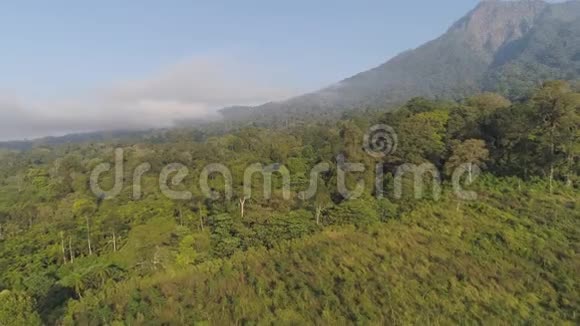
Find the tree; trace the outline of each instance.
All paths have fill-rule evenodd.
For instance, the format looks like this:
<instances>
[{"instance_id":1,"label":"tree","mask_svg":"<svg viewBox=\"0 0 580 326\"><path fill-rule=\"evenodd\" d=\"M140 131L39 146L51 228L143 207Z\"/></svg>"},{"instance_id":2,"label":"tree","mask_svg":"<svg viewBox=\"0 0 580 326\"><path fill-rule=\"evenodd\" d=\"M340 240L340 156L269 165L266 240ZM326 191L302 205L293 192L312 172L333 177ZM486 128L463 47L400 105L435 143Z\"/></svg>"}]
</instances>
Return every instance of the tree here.
<instances>
[{"instance_id":1,"label":"tree","mask_svg":"<svg viewBox=\"0 0 580 326\"><path fill-rule=\"evenodd\" d=\"M244 218L245 210L245 205L248 198L246 195L241 195L240 197L239 195L238 202L239 200L240 216L242 218Z\"/></svg>"},{"instance_id":2,"label":"tree","mask_svg":"<svg viewBox=\"0 0 580 326\"><path fill-rule=\"evenodd\" d=\"M441 101L436 101L424 98L425 97L415 97L410 100L405 104L404 108L413 114L436 111L448 108L450 104L449 102Z\"/></svg>"},{"instance_id":3,"label":"tree","mask_svg":"<svg viewBox=\"0 0 580 326\"><path fill-rule=\"evenodd\" d=\"M330 195L326 187L322 178L319 178L318 183L318 188L314 199L315 211L315 216L316 224L319 225L320 223L320 218L322 214L323 210L330 206L332 202Z\"/></svg>"},{"instance_id":4,"label":"tree","mask_svg":"<svg viewBox=\"0 0 580 326\"><path fill-rule=\"evenodd\" d=\"M0 293L0 323L3 325L26 326L43 325L38 314L34 309L34 300L22 293L9 291L10 290L5 290Z\"/></svg>"},{"instance_id":5,"label":"tree","mask_svg":"<svg viewBox=\"0 0 580 326\"><path fill-rule=\"evenodd\" d=\"M494 172L498 174L511 175L517 175L526 179L530 176L536 174L538 170L537 143L533 141L532 132L534 128L534 121L535 110L533 106L526 103L520 103L503 110L499 110L490 116L481 125L482 135L491 149L490 155Z\"/></svg>"},{"instance_id":6,"label":"tree","mask_svg":"<svg viewBox=\"0 0 580 326\"><path fill-rule=\"evenodd\" d=\"M103 231L111 233L111 243L113 247L113 252L116 252L119 248L119 244L120 234L127 231L128 227L122 220L117 213L113 212L109 212L111 213L107 214L102 222L101 227Z\"/></svg>"},{"instance_id":7,"label":"tree","mask_svg":"<svg viewBox=\"0 0 580 326\"><path fill-rule=\"evenodd\" d=\"M466 139L480 136L479 123L480 123L481 113L478 108L470 106L459 106L451 111L447 127L447 139L453 139L464 140Z\"/></svg>"},{"instance_id":8,"label":"tree","mask_svg":"<svg viewBox=\"0 0 580 326\"><path fill-rule=\"evenodd\" d=\"M574 157L578 155L578 142L580 139L578 132L578 126L580 122L580 95L572 92L569 83L562 81L546 82L543 87L534 94L532 101L536 109L535 121L537 126L534 135L535 140L540 144L541 153L543 154L544 162L548 170L550 193L553 189L553 182L555 175L557 166L567 166L570 170L573 163Z\"/></svg>"},{"instance_id":9,"label":"tree","mask_svg":"<svg viewBox=\"0 0 580 326\"><path fill-rule=\"evenodd\" d=\"M505 108L511 106L511 102L509 100L497 93L485 92L486 93L479 94L469 98L466 102L469 106L477 108L487 113L490 113L498 109Z\"/></svg>"},{"instance_id":10,"label":"tree","mask_svg":"<svg viewBox=\"0 0 580 326\"><path fill-rule=\"evenodd\" d=\"M201 200L199 200L197 206L197 214L199 217L199 219L201 231L204 231L205 221L206 217L207 219L208 212L207 208L203 201Z\"/></svg>"},{"instance_id":11,"label":"tree","mask_svg":"<svg viewBox=\"0 0 580 326\"><path fill-rule=\"evenodd\" d=\"M87 234L87 240L89 255L92 255L91 237L91 233L90 218L93 215L97 208L94 202L84 198L82 199L78 199L73 205L73 212L75 216L84 217L86 222Z\"/></svg>"},{"instance_id":12,"label":"tree","mask_svg":"<svg viewBox=\"0 0 580 326\"><path fill-rule=\"evenodd\" d=\"M461 143L455 143L452 147L452 154L447 162L445 166L448 174L451 175L456 168L463 164L467 164L469 182L472 182L473 165L482 167L484 163L489 157L489 152L484 141L477 139L469 139Z\"/></svg>"},{"instance_id":13,"label":"tree","mask_svg":"<svg viewBox=\"0 0 580 326\"><path fill-rule=\"evenodd\" d=\"M227 214L220 214L212 218L212 233L211 237L213 253L217 257L226 257L231 255L241 246L241 239L233 232L234 226L234 220Z\"/></svg>"},{"instance_id":14,"label":"tree","mask_svg":"<svg viewBox=\"0 0 580 326\"><path fill-rule=\"evenodd\" d=\"M445 148L444 140L446 132L446 125L449 117L449 113L445 111L435 111L431 112L425 112L414 115L402 121L396 130L399 134L399 145L395 154L400 157L403 162L408 163L421 163L427 160L436 162L440 159Z\"/></svg>"},{"instance_id":15,"label":"tree","mask_svg":"<svg viewBox=\"0 0 580 326\"><path fill-rule=\"evenodd\" d=\"M65 276L63 276L59 282L60 285L74 289L75 292L78 298L83 298L82 294L84 290L86 285L85 283L83 271L77 270L73 270L68 272Z\"/></svg>"}]
</instances>

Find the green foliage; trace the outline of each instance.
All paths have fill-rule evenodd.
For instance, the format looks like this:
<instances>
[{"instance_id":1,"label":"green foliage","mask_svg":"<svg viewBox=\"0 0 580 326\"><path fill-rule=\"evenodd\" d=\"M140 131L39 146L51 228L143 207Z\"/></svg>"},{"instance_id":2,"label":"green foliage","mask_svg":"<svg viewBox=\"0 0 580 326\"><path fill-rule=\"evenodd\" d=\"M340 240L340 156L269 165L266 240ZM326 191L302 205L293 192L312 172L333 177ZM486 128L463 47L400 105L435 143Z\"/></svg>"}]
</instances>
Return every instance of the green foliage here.
<instances>
[{"instance_id":1,"label":"green foliage","mask_svg":"<svg viewBox=\"0 0 580 326\"><path fill-rule=\"evenodd\" d=\"M563 3L550 6L537 20L527 36L507 45L497 54L495 67L486 74L484 85L489 90L497 91L514 99L520 99L528 97L541 81L554 79L577 80L580 72L580 57L576 54L580 53L580 19L578 19L580 8L578 1L568 1Z\"/></svg>"},{"instance_id":2,"label":"green foliage","mask_svg":"<svg viewBox=\"0 0 580 326\"><path fill-rule=\"evenodd\" d=\"M477 95L473 96L467 99L466 104L471 107L477 108L479 110L484 114L493 112L493 111L511 106L511 102L504 97L498 94L494 93L487 92Z\"/></svg>"},{"instance_id":3,"label":"green foliage","mask_svg":"<svg viewBox=\"0 0 580 326\"><path fill-rule=\"evenodd\" d=\"M34 301L25 294L5 290L0 293L0 323L3 325L26 326L42 325L39 315L34 309Z\"/></svg>"},{"instance_id":4,"label":"green foliage","mask_svg":"<svg viewBox=\"0 0 580 326\"><path fill-rule=\"evenodd\" d=\"M399 134L401 149L396 155L400 155L403 162L417 163L421 163L426 160L437 161L441 158L445 147L445 129L449 116L447 111L440 110L438 111L432 111L415 114L402 121L397 130Z\"/></svg>"},{"instance_id":5,"label":"green foliage","mask_svg":"<svg viewBox=\"0 0 580 326\"><path fill-rule=\"evenodd\" d=\"M377 209L375 200L372 198L364 198L362 199L348 200L335 207L328 211L328 215L327 219L333 224L351 224L360 226L364 225L368 225L379 221L380 218Z\"/></svg>"},{"instance_id":6,"label":"green foliage","mask_svg":"<svg viewBox=\"0 0 580 326\"><path fill-rule=\"evenodd\" d=\"M494 188L484 194L487 200L464 205L450 197L437 204L425 203L418 205L413 212L403 214L399 220L358 229L349 226L328 228L321 233L298 241L283 242L268 250L258 248L235 254L231 259L208 262L178 274L161 274L136 281L119 283L104 296L93 295L71 305L67 317L78 323L93 320L102 320L107 323L133 323L139 320L154 320L159 323L179 324L187 321L220 325L239 322L287 324L298 323L316 324L333 323L427 324L432 323L456 324L531 323L548 324L575 323L580 302L577 296L578 242L578 211L563 204L571 199L565 195L547 195L543 193L521 194L513 184L487 176L479 190L486 191L492 183ZM99 312L104 305L113 308L103 320Z\"/></svg>"},{"instance_id":7,"label":"green foliage","mask_svg":"<svg viewBox=\"0 0 580 326\"><path fill-rule=\"evenodd\" d=\"M471 166L475 165L481 168L485 168L485 162L489 157L489 152L484 141L477 139L469 139L461 143L457 142L452 144L451 155L446 164L447 173L451 175L456 168L463 164L469 164L468 168L471 180Z\"/></svg>"},{"instance_id":8,"label":"green foliage","mask_svg":"<svg viewBox=\"0 0 580 326\"><path fill-rule=\"evenodd\" d=\"M122 138L104 142L50 146L0 154L0 265L1 313L23 324L65 324L252 324L256 323L309 324L482 324L502 322L552 324L577 322L578 300L578 240L579 103L576 89L563 82L549 82L525 99L512 104L497 94L481 94L457 103L416 98L394 111L344 115L340 122L312 122L280 128L246 127L227 131L175 129L164 133L152 132L141 138ZM403 178L404 197L393 196L397 168L404 163L429 163L448 172L444 177L442 200L430 192L422 199L413 198L413 173ZM124 148L125 179L120 196L107 200L92 195L87 178L97 163L112 162L115 147ZM274 174L272 198L263 197L263 176L254 176L252 198L245 198L242 189L245 167L255 163L287 166L292 174L289 200L282 198L280 174ZM397 130L399 141L396 151L381 159L369 156L364 150L363 136L370 126L384 122ZM480 194L477 202L459 202L449 190L450 173L467 162L488 172L466 188ZM175 189L191 191L191 200L171 201L159 191L159 173L166 164L177 162L189 167L191 173ZM223 175L211 175L208 184L220 199L206 199L199 187L200 171L209 163L221 163L232 169L234 197L227 201ZM364 182L362 197L347 199L338 189L337 171L343 167L337 156L365 166L365 172L347 173L344 181L348 190ZM306 201L300 194L310 186L310 170L319 163L329 163L330 171L319 173L317 193ZM146 161L152 169L143 175L140 198L133 198L132 171ZM375 168L383 168L384 189L375 189ZM115 175L104 173L104 183L111 186ZM434 178L424 175L425 186L431 186Z\"/></svg>"}]
</instances>

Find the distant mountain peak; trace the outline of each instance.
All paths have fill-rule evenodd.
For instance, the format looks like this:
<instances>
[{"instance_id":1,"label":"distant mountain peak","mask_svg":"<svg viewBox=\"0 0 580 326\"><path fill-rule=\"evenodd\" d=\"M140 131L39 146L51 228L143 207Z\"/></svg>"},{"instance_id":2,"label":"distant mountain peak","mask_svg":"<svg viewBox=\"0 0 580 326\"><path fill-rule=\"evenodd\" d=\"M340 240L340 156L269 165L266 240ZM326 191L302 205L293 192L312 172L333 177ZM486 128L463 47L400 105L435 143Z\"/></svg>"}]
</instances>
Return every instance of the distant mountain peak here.
<instances>
[{"instance_id":1,"label":"distant mountain peak","mask_svg":"<svg viewBox=\"0 0 580 326\"><path fill-rule=\"evenodd\" d=\"M550 79L580 80L580 0L574 0L566 2L550 3L538 0L503 1L495 0L482 2L449 28L445 34L412 50L407 51L374 68L357 74L322 90L293 98L282 102L270 103L252 109L246 108L224 112L228 116L234 117L247 116L249 120L265 120L269 117L331 115L345 110L371 108L391 108L413 97L422 96L430 98L453 99L463 98L482 91L495 91L514 99L522 98L543 81Z\"/></svg>"},{"instance_id":2,"label":"distant mountain peak","mask_svg":"<svg viewBox=\"0 0 580 326\"><path fill-rule=\"evenodd\" d=\"M495 0L483 1L473 10L452 26L449 33L462 33L470 47L485 57L486 61L491 61L495 52L504 45L520 38L528 32L533 26L535 21L548 5L546 2L538 0L504 1Z\"/></svg>"}]
</instances>

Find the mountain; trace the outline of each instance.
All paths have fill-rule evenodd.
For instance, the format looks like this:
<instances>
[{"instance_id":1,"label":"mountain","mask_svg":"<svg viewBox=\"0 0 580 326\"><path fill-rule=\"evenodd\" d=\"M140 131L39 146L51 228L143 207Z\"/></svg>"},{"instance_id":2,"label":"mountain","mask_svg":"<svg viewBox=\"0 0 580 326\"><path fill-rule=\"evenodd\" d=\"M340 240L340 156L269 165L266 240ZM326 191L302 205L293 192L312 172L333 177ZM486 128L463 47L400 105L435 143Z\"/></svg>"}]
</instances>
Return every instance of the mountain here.
<instances>
[{"instance_id":1,"label":"mountain","mask_svg":"<svg viewBox=\"0 0 580 326\"><path fill-rule=\"evenodd\" d=\"M140 139L148 135L154 134L152 130L114 130L112 131L106 131L68 134L63 136L53 137L45 137L32 140L6 141L0 142L0 149L21 151L22 150L29 150L35 147L50 146L68 144L76 144L88 142L101 142L112 141L122 139L127 141L130 140Z\"/></svg>"},{"instance_id":2,"label":"mountain","mask_svg":"<svg viewBox=\"0 0 580 326\"><path fill-rule=\"evenodd\" d=\"M512 99L524 98L529 92L546 80L553 79L578 80L580 76L580 1L576 0L560 3L548 3L538 0L506 1L493 0L482 2L465 16L452 25L442 36L415 49L404 52L379 66L353 76L321 90L279 102L272 102L257 106L236 106L225 108L220 111L228 126L230 122L253 123L272 126L283 124L291 120L305 121L327 117L337 117L350 110L377 109L391 108L412 98L421 96L438 99L460 99L477 92L488 91L498 92ZM111 138L106 134L96 133L39 139L34 141L0 142L0 148L24 149L47 144L75 143L89 140L98 141ZM182 121L178 126L193 126L200 122ZM131 131L121 132L133 135Z\"/></svg>"},{"instance_id":3,"label":"mountain","mask_svg":"<svg viewBox=\"0 0 580 326\"><path fill-rule=\"evenodd\" d=\"M405 52L377 67L346 79L319 91L280 102L269 103L256 107L234 107L221 111L226 118L237 119L244 116L251 119L272 119L287 116L327 115L352 109L387 107L417 96L450 99L461 98L480 91L497 91L513 98L521 97L545 79L577 79L580 75L580 1L551 4L537 0L522 1L485 1L454 24L444 35L413 50Z\"/></svg>"}]
</instances>

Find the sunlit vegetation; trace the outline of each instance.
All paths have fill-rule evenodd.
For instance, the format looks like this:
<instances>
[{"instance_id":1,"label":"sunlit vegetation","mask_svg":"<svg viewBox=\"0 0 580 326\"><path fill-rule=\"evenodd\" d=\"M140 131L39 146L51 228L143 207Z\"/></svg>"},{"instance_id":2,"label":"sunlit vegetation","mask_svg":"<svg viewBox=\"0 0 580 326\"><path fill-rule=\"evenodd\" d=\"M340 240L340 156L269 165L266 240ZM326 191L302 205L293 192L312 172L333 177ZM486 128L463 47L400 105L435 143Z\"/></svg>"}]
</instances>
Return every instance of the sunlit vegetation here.
<instances>
[{"instance_id":1,"label":"sunlit vegetation","mask_svg":"<svg viewBox=\"0 0 580 326\"><path fill-rule=\"evenodd\" d=\"M101 142L39 146L23 151L6 150L0 153L0 319L14 325L57 324L236 324L279 323L472 324L579 323L580 227L578 177L580 169L580 96L566 82L549 82L524 99L513 103L497 94L485 93L456 103L415 98L397 110L365 114L349 113L338 121L316 120L280 128L237 127L233 131L179 129ZM398 167L406 163L420 164L429 162L441 171L444 191L438 201L428 190L422 199L414 199L412 178L405 177L402 198L394 198L393 180ZM280 176L275 173L273 198L263 197L260 177L256 175L252 198L246 199L242 191L244 169L252 163L283 164L292 172L290 201L282 198ZM114 149L123 147L125 178L122 193L109 201L94 195L89 188L90 171L101 162L114 162ZM397 151L379 160L363 151L363 135L371 126L382 123L392 126L399 136ZM170 200L159 191L159 172L169 163L180 163L189 168L189 175L172 189L191 191L192 200ZM224 178L217 176L208 182L220 199L207 199L199 188L200 172L209 163L222 163L231 170L234 182L232 200L225 200ZM352 189L357 182L364 181L366 191L359 199L345 199L337 188L337 155L366 166L366 172L348 174L346 184ZM450 185L453 170L464 162L479 166L484 172L465 188L478 193L477 201L464 201L457 197ZM318 194L307 201L297 195L308 187L311 168L322 161L330 164L330 171L320 175ZM151 163L151 170L143 175L141 198L134 199L133 172L141 163ZM384 198L378 200L375 179L377 162L384 171ZM103 189L113 185L114 174L103 174Z\"/></svg>"}]
</instances>

